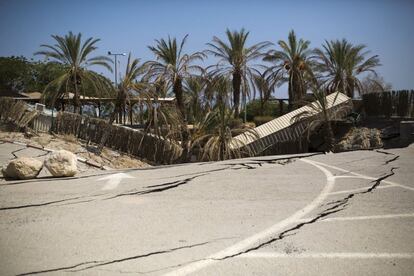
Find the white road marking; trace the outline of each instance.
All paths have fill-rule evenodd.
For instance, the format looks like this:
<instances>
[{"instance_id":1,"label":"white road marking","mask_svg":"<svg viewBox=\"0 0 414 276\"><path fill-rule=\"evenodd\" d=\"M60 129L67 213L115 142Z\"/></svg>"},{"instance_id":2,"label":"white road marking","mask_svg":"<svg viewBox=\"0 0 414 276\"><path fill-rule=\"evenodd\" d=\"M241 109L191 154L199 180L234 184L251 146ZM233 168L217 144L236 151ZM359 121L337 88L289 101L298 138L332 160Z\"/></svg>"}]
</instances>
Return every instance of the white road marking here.
<instances>
[{"instance_id":1,"label":"white road marking","mask_svg":"<svg viewBox=\"0 0 414 276\"><path fill-rule=\"evenodd\" d=\"M384 219L405 218L410 218L414 217L414 213L406 213L404 214L397 214L379 215L365 216L345 217L341 217L323 218L318 221L320 222L341 221L364 220L369 220ZM308 219L303 219L296 221L299 222L306 222L312 220L312 218L306 218Z\"/></svg>"},{"instance_id":2,"label":"white road marking","mask_svg":"<svg viewBox=\"0 0 414 276\"><path fill-rule=\"evenodd\" d=\"M289 254L285 253L261 252L251 253L247 253L236 257L241 258L328 258L351 259L369 259L384 258L389 259L387 258L396 259L414 259L414 253L367 253L361 252L327 253L293 253Z\"/></svg>"},{"instance_id":3,"label":"white road marking","mask_svg":"<svg viewBox=\"0 0 414 276\"><path fill-rule=\"evenodd\" d=\"M323 165L323 166L337 170L343 172L351 174L354 176L357 176L364 179L368 179L373 180L377 179L377 178L369 176L364 175L347 170L331 165L330 165L320 162L312 160L315 164ZM381 182L393 185L409 190L414 191L414 188L412 187L407 186L394 182L386 180L382 180ZM336 178L345 178L345 176L333 176Z\"/></svg>"},{"instance_id":4,"label":"white road marking","mask_svg":"<svg viewBox=\"0 0 414 276\"><path fill-rule=\"evenodd\" d=\"M370 188L372 187L370 186L361 188L349 190L343 190L335 192L333 192L329 193L329 195L346 194L352 193L365 191ZM388 185L386 186L379 186L375 189L380 189L396 187L398 186L394 185Z\"/></svg>"},{"instance_id":5,"label":"white road marking","mask_svg":"<svg viewBox=\"0 0 414 276\"><path fill-rule=\"evenodd\" d=\"M348 176L341 175L337 176L333 176L337 179L342 179L340 178L347 179L351 178L358 179L367 179L369 180L376 179L376 178L368 176L358 176L354 175Z\"/></svg>"},{"instance_id":6,"label":"white road marking","mask_svg":"<svg viewBox=\"0 0 414 276\"><path fill-rule=\"evenodd\" d=\"M136 178L125 173L115 173L117 174L112 174L99 179L97 180L100 181L107 180L106 185L101 189L104 190L111 190L117 188L120 183L123 180L121 179Z\"/></svg>"},{"instance_id":7,"label":"white road marking","mask_svg":"<svg viewBox=\"0 0 414 276\"><path fill-rule=\"evenodd\" d=\"M316 167L326 175L327 182L320 194L309 204L302 209L296 212L291 216L258 233L239 242L202 260L192 263L179 269L166 274L167 276L186 275L195 272L217 262L221 259L241 252L263 241L277 233L283 229L293 224L297 221L313 211L315 209L324 201L334 186L335 179L333 175L330 171L313 161L304 159L298 159L315 167Z\"/></svg>"}]
</instances>

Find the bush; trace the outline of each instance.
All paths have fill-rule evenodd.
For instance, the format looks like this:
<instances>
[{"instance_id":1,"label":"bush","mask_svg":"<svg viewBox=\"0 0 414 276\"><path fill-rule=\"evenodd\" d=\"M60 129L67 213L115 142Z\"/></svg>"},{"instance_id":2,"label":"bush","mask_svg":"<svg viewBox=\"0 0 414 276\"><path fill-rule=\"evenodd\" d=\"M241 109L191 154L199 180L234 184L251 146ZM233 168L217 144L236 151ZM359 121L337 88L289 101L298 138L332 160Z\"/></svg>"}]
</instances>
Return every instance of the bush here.
<instances>
[{"instance_id":1,"label":"bush","mask_svg":"<svg viewBox=\"0 0 414 276\"><path fill-rule=\"evenodd\" d=\"M280 116L280 110L279 103L278 101L274 101L268 102L265 104L263 110L261 107L260 100L253 100L248 103L247 104L247 110L246 117L247 121L253 121L255 116L270 116L274 118ZM286 113L288 109L288 105L285 103L283 103L283 109L284 113ZM240 113L240 118L243 118L244 114L244 110L243 109Z\"/></svg>"},{"instance_id":2,"label":"bush","mask_svg":"<svg viewBox=\"0 0 414 276\"><path fill-rule=\"evenodd\" d=\"M248 103L247 102L246 111L247 111L246 116L247 121L253 121L254 117L257 116L276 116L277 103L273 102L266 103L262 111L261 107L260 102L259 100L253 100ZM240 112L240 116L243 117L244 115L244 110Z\"/></svg>"},{"instance_id":3,"label":"bush","mask_svg":"<svg viewBox=\"0 0 414 276\"><path fill-rule=\"evenodd\" d=\"M274 119L272 116L255 116L254 119L254 123L257 125L255 126L259 126L270 121Z\"/></svg>"},{"instance_id":4,"label":"bush","mask_svg":"<svg viewBox=\"0 0 414 276\"><path fill-rule=\"evenodd\" d=\"M231 129L234 128L240 128L242 126L243 122L243 120L239 118L233 118L229 120L229 126Z\"/></svg>"}]
</instances>

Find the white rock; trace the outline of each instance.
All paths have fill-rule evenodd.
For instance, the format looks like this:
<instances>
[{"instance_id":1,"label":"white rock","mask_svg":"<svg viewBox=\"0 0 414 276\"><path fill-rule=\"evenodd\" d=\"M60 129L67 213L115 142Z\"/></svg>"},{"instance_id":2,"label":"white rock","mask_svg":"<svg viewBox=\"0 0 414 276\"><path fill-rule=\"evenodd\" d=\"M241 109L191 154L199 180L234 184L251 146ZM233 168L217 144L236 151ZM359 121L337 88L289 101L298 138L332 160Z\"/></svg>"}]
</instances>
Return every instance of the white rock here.
<instances>
[{"instance_id":1,"label":"white rock","mask_svg":"<svg viewBox=\"0 0 414 276\"><path fill-rule=\"evenodd\" d=\"M20 157L11 161L10 161L6 168L3 168L3 175L10 178L19 179L31 179L36 177L40 172L43 166L42 162L36 159L28 157Z\"/></svg>"},{"instance_id":2,"label":"white rock","mask_svg":"<svg viewBox=\"0 0 414 276\"><path fill-rule=\"evenodd\" d=\"M76 155L68 151L64 150L60 150L58 151L52 152L49 156L45 161L44 166L49 170L52 175L56 177L67 176L74 176L78 172L77 167L77 160Z\"/></svg>"}]
</instances>

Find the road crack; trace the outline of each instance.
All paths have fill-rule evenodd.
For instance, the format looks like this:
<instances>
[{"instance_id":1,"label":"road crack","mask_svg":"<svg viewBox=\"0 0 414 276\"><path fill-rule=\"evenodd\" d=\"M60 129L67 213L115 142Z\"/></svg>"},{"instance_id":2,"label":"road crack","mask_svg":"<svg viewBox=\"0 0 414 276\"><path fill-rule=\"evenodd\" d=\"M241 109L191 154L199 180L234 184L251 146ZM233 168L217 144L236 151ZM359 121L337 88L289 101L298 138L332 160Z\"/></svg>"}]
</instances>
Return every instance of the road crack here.
<instances>
[{"instance_id":1,"label":"road crack","mask_svg":"<svg viewBox=\"0 0 414 276\"><path fill-rule=\"evenodd\" d=\"M351 199L357 195L369 193L375 190L379 186L382 181L395 174L394 170L399 169L396 167L392 167L389 174L387 174L372 181L374 184L366 190L364 191L352 193L340 200L329 203L332 206L326 209L315 217L306 222L302 222L282 232L277 236L270 239L255 246L240 252L220 258L211 258L211 260L221 261L226 259L231 258L257 250L291 235L295 235L291 232L298 230L307 225L315 223L325 217L330 215L341 211L345 209Z\"/></svg>"},{"instance_id":2,"label":"road crack","mask_svg":"<svg viewBox=\"0 0 414 276\"><path fill-rule=\"evenodd\" d=\"M35 203L26 205L22 205L5 207L1 207L0 210L0 211L7 210L21 209L28 208L36 207L40 207L53 204L67 201L74 200L82 198L83 197L72 197L74 198L69 198L65 199L52 201L40 203Z\"/></svg>"},{"instance_id":3,"label":"road crack","mask_svg":"<svg viewBox=\"0 0 414 276\"><path fill-rule=\"evenodd\" d=\"M397 160L399 157L398 155L393 158L386 161L385 161L384 165L386 165L392 162Z\"/></svg>"},{"instance_id":4,"label":"road crack","mask_svg":"<svg viewBox=\"0 0 414 276\"><path fill-rule=\"evenodd\" d=\"M152 188L152 189L140 191L135 191L124 193L118 194L108 198L105 200L125 196L142 195L161 192L176 188L183 185L190 183L193 180L199 177L207 175L207 173L203 173L186 179L169 182L155 185L147 186L144 188Z\"/></svg>"},{"instance_id":5,"label":"road crack","mask_svg":"<svg viewBox=\"0 0 414 276\"><path fill-rule=\"evenodd\" d=\"M375 150L376 152L381 153L387 155L394 155L396 154L384 151L379 150Z\"/></svg>"},{"instance_id":6,"label":"road crack","mask_svg":"<svg viewBox=\"0 0 414 276\"><path fill-rule=\"evenodd\" d=\"M27 147L23 147L23 148L12 151L11 153L15 158L19 158L18 157L15 153L19 152L23 150L27 149Z\"/></svg>"},{"instance_id":7,"label":"road crack","mask_svg":"<svg viewBox=\"0 0 414 276\"><path fill-rule=\"evenodd\" d=\"M151 252L143 254L117 259L106 261L91 261L79 263L74 265L49 269L42 270L23 273L16 275L18 276L29 275L33 275L37 274L55 272L59 271L72 272L77 272L113 264L137 259L144 258L156 255L165 254L171 253L179 250L202 246L211 243L210 241L205 242L182 246L169 249Z\"/></svg>"}]
</instances>

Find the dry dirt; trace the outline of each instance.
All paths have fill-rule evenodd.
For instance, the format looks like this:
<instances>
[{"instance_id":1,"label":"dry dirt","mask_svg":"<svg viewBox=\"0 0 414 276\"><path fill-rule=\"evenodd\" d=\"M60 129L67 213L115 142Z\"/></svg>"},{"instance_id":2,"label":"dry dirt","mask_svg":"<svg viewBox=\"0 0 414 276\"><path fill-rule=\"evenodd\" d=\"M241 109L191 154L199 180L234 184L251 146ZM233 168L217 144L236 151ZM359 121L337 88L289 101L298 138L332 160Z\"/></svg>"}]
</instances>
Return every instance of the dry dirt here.
<instances>
[{"instance_id":1,"label":"dry dirt","mask_svg":"<svg viewBox=\"0 0 414 276\"><path fill-rule=\"evenodd\" d=\"M30 138L26 137L24 133L16 132L8 132L0 129L0 139L19 142L39 147L40 146L48 149L57 150L63 149L75 153L77 156L93 162L105 167L115 169L138 168L149 167L150 165L143 161L129 156L125 154L114 151L108 148L104 148L99 156L98 154L96 145L88 145L77 140L74 136L66 135L54 135L43 133L39 134L39 136L34 136Z\"/></svg>"}]
</instances>

